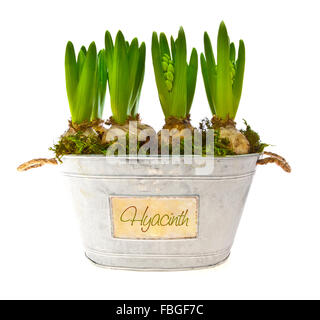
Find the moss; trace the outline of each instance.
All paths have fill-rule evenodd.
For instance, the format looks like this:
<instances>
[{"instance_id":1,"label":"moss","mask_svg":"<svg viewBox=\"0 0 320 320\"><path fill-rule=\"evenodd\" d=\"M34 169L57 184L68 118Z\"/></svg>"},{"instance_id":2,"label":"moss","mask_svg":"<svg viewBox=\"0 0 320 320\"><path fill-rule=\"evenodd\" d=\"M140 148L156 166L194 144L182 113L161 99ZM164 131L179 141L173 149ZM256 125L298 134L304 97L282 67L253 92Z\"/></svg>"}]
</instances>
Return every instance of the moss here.
<instances>
[{"instance_id":1,"label":"moss","mask_svg":"<svg viewBox=\"0 0 320 320\"><path fill-rule=\"evenodd\" d=\"M212 154L213 152L214 156L223 156L232 155L236 154L231 150L229 140L224 138L220 138L220 130L215 128L212 122L207 118L206 118L202 120L201 121L199 125L199 129L202 133L202 153L203 155ZM209 145L209 150L207 149L206 144L206 133L208 129L214 130L214 143L213 147L214 149L212 151L212 146Z\"/></svg>"},{"instance_id":2,"label":"moss","mask_svg":"<svg viewBox=\"0 0 320 320\"><path fill-rule=\"evenodd\" d=\"M259 134L253 130L251 128L246 121L247 120L243 120L246 126L246 129L244 130L240 130L242 134L244 134L250 144L250 153L262 153L267 146L269 146L269 144L263 143L261 142Z\"/></svg>"},{"instance_id":3,"label":"moss","mask_svg":"<svg viewBox=\"0 0 320 320\"><path fill-rule=\"evenodd\" d=\"M102 144L98 136L88 135L90 136L83 135L82 131L80 131L75 134L76 135L62 136L58 143L48 149L54 152L57 159L61 162L61 157L65 155L76 154L106 154L107 146Z\"/></svg>"},{"instance_id":4,"label":"moss","mask_svg":"<svg viewBox=\"0 0 320 320\"><path fill-rule=\"evenodd\" d=\"M91 135L85 135L80 131L73 135L63 136L60 139L50 150L54 152L57 159L61 162L61 158L65 155L76 154L76 155L83 154L87 155L92 154L105 155L110 154L115 155L119 154L118 150L125 150L125 154L130 154L129 149L129 134L126 135L126 145L123 146L116 140L110 143L102 143L99 136ZM200 150L194 143L194 138L192 141L192 151L188 154L202 154L203 156L212 155L221 157L235 154L230 147L230 142L226 139L220 137L220 132L218 129L214 129L212 122L206 118L200 122L198 130L201 134L202 138L202 145ZM243 132L246 136L250 136L249 142L252 143L252 152L258 152L255 150L262 150L267 145L261 143L258 135L247 125L247 129ZM206 143L206 134L209 129L214 130L214 143L207 146ZM184 139L180 138L180 154L184 156L185 143ZM137 149L138 153L143 146L145 142L137 142ZM171 156L173 152L172 147L172 143L169 146L169 153ZM159 150L158 154L160 154L161 146L157 149ZM150 154L149 149L146 154Z\"/></svg>"},{"instance_id":5,"label":"moss","mask_svg":"<svg viewBox=\"0 0 320 320\"><path fill-rule=\"evenodd\" d=\"M211 121L206 118L200 122L198 129L193 129L201 133L202 139L202 146L196 146L194 142L194 135L192 138L192 146L190 151L185 153L185 140L181 136L180 143L180 155L185 155L183 154L189 155L193 154L205 156L212 155L221 157L229 155L233 155L235 154L230 148L230 143L228 139L224 139L220 137L220 131L213 128ZM210 129L214 130L214 138L214 143L207 145L206 141L207 135L207 131ZM169 155L173 154L172 144L170 142L169 149ZM161 150L161 146L159 146L159 150Z\"/></svg>"},{"instance_id":6,"label":"moss","mask_svg":"<svg viewBox=\"0 0 320 320\"><path fill-rule=\"evenodd\" d=\"M57 159L62 163L61 159L64 155L77 154L75 155L83 154L87 155L91 154L104 155L110 154L114 155L118 155L119 151L125 148L125 154L129 155L129 136L127 132L126 137L126 145L124 146L115 139L112 143L102 143L99 136L89 135L89 136L82 134L84 133L80 131L75 134L67 136L62 136L58 142L54 146L48 149L54 152ZM137 142L137 152L144 143L145 142ZM110 148L112 144L114 148Z\"/></svg>"}]
</instances>

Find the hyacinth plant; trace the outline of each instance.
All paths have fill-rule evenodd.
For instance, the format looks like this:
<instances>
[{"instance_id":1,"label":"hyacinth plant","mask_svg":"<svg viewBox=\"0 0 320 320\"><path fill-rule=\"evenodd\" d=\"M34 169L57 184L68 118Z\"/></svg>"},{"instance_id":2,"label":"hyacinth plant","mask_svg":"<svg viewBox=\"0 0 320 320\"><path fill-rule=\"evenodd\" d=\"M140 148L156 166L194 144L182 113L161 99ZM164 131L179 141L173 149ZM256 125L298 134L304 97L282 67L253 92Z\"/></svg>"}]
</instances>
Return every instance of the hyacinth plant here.
<instances>
[{"instance_id":1,"label":"hyacinth plant","mask_svg":"<svg viewBox=\"0 0 320 320\"><path fill-rule=\"evenodd\" d=\"M223 120L227 118L234 120L238 109L242 90L245 65L245 48L243 40L239 40L239 45L237 59L236 56L236 51L234 43L230 43L229 37L224 22L221 22L218 33L217 48L217 61L215 60L210 39L207 32L204 33L204 55L202 52L200 59L203 78L207 97L212 114Z\"/></svg>"},{"instance_id":2,"label":"hyacinth plant","mask_svg":"<svg viewBox=\"0 0 320 320\"><path fill-rule=\"evenodd\" d=\"M73 44L69 41L67 44L65 54L65 71L66 87L71 117L69 124L69 129L61 136L59 141L50 150L54 151L57 158L60 162L62 156L68 154L98 154L105 153L101 141L106 129L104 127L102 118L103 114L106 91L108 74L106 64L106 56L104 48L97 53L96 45L93 41L87 49L82 46L76 58L75 52Z\"/></svg>"},{"instance_id":3,"label":"hyacinth plant","mask_svg":"<svg viewBox=\"0 0 320 320\"><path fill-rule=\"evenodd\" d=\"M262 153L266 144L261 143L259 135L246 123L246 129L240 131L236 129L234 120L238 109L242 88L245 63L245 44L240 40L237 59L235 45L230 42L226 28L222 21L218 32L217 59L216 63L208 33L204 33L204 54L201 54L201 66L207 97L213 116L211 123L208 119L201 121L198 132L191 126L189 116L196 85L198 62L197 50L193 48L188 64L187 59L186 37L181 27L177 39L171 37L169 46L165 33L160 33L160 37L154 32L152 38L152 57L158 94L166 122L164 129L178 129L178 138L182 149L186 150L184 129L192 129L192 148L187 147L190 152L204 155L211 154L211 145L207 144L207 131L214 128L214 156L220 156L251 153ZM19 172L39 167L47 163L55 164L66 154L108 154L108 148L120 142L106 138L113 128L116 132L116 136L120 138L119 131L125 134L125 152L131 154L127 144L132 134L127 120L137 119L137 130L152 129L153 138L157 138L152 127L141 124L137 113L145 68L145 43L139 44L136 38L129 44L119 30L114 43L108 30L105 35L105 49L98 52L93 41L87 49L83 46L76 57L72 42L67 43L65 55L65 71L67 95L72 119L69 123L69 130L63 134L57 144L50 148L55 154L56 159L35 159L27 162L18 167ZM106 129L102 119L107 83L109 83L112 114L111 129ZM289 173L291 168L283 158L272 153L266 153L271 157L257 161L261 164L276 163ZM158 134L159 139L148 139L145 144L138 142L136 150L145 147L150 149L148 145L152 140L159 140L162 152L162 136ZM202 134L202 150L197 150L194 142L197 132ZM175 136L173 134L168 141L172 148L171 142Z\"/></svg>"},{"instance_id":4,"label":"hyacinth plant","mask_svg":"<svg viewBox=\"0 0 320 320\"><path fill-rule=\"evenodd\" d=\"M114 44L110 32L106 30L105 37L105 43L106 61L109 77L108 75L108 80L110 95L111 108L113 121L120 125L124 125L128 118L129 117L135 118L137 115L141 90L144 78L146 49L144 41L140 46L137 38L132 39L130 45L125 39L121 31L118 32Z\"/></svg>"},{"instance_id":5,"label":"hyacinth plant","mask_svg":"<svg viewBox=\"0 0 320 320\"><path fill-rule=\"evenodd\" d=\"M250 144L245 135L236 129L234 120L238 109L242 90L245 62L245 51L244 42L240 39L237 60L236 57L235 43L231 43L224 22L222 21L219 28L217 43L217 61L215 60L209 35L205 31L204 36L204 49L205 53L200 55L202 73L207 97L211 111L213 115L212 122L214 128L219 130L219 134L222 139L226 139L229 143L230 150L236 154L245 154L249 152L250 148Z\"/></svg>"},{"instance_id":6,"label":"hyacinth plant","mask_svg":"<svg viewBox=\"0 0 320 320\"><path fill-rule=\"evenodd\" d=\"M194 47L192 50L189 62L187 64L187 50L185 33L181 26L176 40L171 36L170 42L171 48L169 46L167 38L165 34L161 32L159 39L156 32L153 32L152 41L152 56L155 78L160 102L166 121L171 118L179 120L185 120L189 115L194 95L196 84L198 65L198 57L196 49Z\"/></svg>"},{"instance_id":7,"label":"hyacinth plant","mask_svg":"<svg viewBox=\"0 0 320 320\"><path fill-rule=\"evenodd\" d=\"M69 41L66 46L65 59L65 73L67 94L68 98L72 121L73 123L78 124L85 122L89 122L93 120L102 119L106 91L107 75L105 50L102 50L97 54L96 46L94 42L91 43L87 51L83 45L81 48L76 59L75 51L72 42Z\"/></svg>"}]
</instances>

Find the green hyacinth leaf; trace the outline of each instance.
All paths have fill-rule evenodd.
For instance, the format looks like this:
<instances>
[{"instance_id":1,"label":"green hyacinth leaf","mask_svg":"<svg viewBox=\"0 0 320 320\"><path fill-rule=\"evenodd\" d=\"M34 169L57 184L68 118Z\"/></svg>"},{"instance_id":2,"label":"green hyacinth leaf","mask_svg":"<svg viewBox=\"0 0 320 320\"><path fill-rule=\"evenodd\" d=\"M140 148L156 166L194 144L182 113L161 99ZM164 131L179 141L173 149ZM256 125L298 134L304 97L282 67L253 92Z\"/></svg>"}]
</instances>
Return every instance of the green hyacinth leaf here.
<instances>
[{"instance_id":1,"label":"green hyacinth leaf","mask_svg":"<svg viewBox=\"0 0 320 320\"><path fill-rule=\"evenodd\" d=\"M78 75L78 79L80 79L80 76L83 69L84 64L86 59L86 53L85 51L81 49L78 54L77 63Z\"/></svg>"},{"instance_id":2,"label":"green hyacinth leaf","mask_svg":"<svg viewBox=\"0 0 320 320\"><path fill-rule=\"evenodd\" d=\"M236 63L236 71L234 79L233 87L234 105L234 115L237 112L241 96L242 91L244 74L245 66L245 46L243 40L240 40L239 42L238 57Z\"/></svg>"},{"instance_id":3,"label":"green hyacinth leaf","mask_svg":"<svg viewBox=\"0 0 320 320\"><path fill-rule=\"evenodd\" d=\"M170 115L173 115L179 118L186 118L187 94L187 67L186 58L187 54L186 41L185 34L182 26L179 31L178 37L175 43L175 80L172 91L173 96L172 99L172 107L170 111Z\"/></svg>"},{"instance_id":4,"label":"green hyacinth leaf","mask_svg":"<svg viewBox=\"0 0 320 320\"><path fill-rule=\"evenodd\" d=\"M212 95L212 93L210 87L208 71L207 63L205 57L203 53L202 53L200 57L201 67L204 83L206 93L208 102L211 110L212 114L216 114L216 112L214 102Z\"/></svg>"},{"instance_id":5,"label":"green hyacinth leaf","mask_svg":"<svg viewBox=\"0 0 320 320\"><path fill-rule=\"evenodd\" d=\"M84 121L90 121L95 98L96 73L97 55L96 45L93 41L89 46L88 50L79 81L76 92L75 104L76 110L76 115L73 121L78 123Z\"/></svg>"},{"instance_id":6,"label":"green hyacinth leaf","mask_svg":"<svg viewBox=\"0 0 320 320\"><path fill-rule=\"evenodd\" d=\"M211 73L216 73L216 64L213 52L211 41L209 36L207 32L205 32L204 35L204 45L205 55L208 66L208 71L209 69Z\"/></svg>"},{"instance_id":7,"label":"green hyacinth leaf","mask_svg":"<svg viewBox=\"0 0 320 320\"><path fill-rule=\"evenodd\" d=\"M139 48L138 39L134 38L131 43L128 51L129 71L129 84L128 82L129 89L131 93L134 91L134 86L135 86L138 67L139 59ZM134 104L135 98L136 98L132 93L130 98L129 105L129 111L128 109L129 114L131 114L131 110Z\"/></svg>"},{"instance_id":8,"label":"green hyacinth leaf","mask_svg":"<svg viewBox=\"0 0 320 320\"><path fill-rule=\"evenodd\" d=\"M145 68L146 47L144 42L143 41L139 49L139 58L135 84L133 92L134 101L133 104L131 111L131 116L135 117L138 112L139 102L144 78Z\"/></svg>"},{"instance_id":9,"label":"green hyacinth leaf","mask_svg":"<svg viewBox=\"0 0 320 320\"><path fill-rule=\"evenodd\" d=\"M198 56L197 52L195 48L193 48L190 58L189 64L187 67L187 108L186 112L187 116L190 113L191 107L193 101L196 85L197 76L198 68Z\"/></svg>"},{"instance_id":10,"label":"green hyacinth leaf","mask_svg":"<svg viewBox=\"0 0 320 320\"><path fill-rule=\"evenodd\" d=\"M171 54L173 62L174 63L175 63L176 49L176 47L175 42L173 37L171 35L170 42L171 50Z\"/></svg>"},{"instance_id":11,"label":"green hyacinth leaf","mask_svg":"<svg viewBox=\"0 0 320 320\"><path fill-rule=\"evenodd\" d=\"M109 31L106 31L105 36L105 49L106 61L109 75L111 73L112 73L113 60L114 48L112 37ZM110 82L109 85L110 87Z\"/></svg>"},{"instance_id":12,"label":"green hyacinth leaf","mask_svg":"<svg viewBox=\"0 0 320 320\"><path fill-rule=\"evenodd\" d=\"M82 46L80 50L81 51L86 55L87 54L87 50L85 46Z\"/></svg>"},{"instance_id":13,"label":"green hyacinth leaf","mask_svg":"<svg viewBox=\"0 0 320 320\"><path fill-rule=\"evenodd\" d=\"M210 91L211 100L211 104L215 105L216 94L217 86L217 67L212 47L211 41L209 36L206 31L204 34L204 45L206 61L207 65L208 85L208 87ZM208 97L208 92L207 95Z\"/></svg>"},{"instance_id":14,"label":"green hyacinth leaf","mask_svg":"<svg viewBox=\"0 0 320 320\"><path fill-rule=\"evenodd\" d=\"M109 73L110 88L111 104L112 113L115 121L121 125L125 123L128 113L129 109L128 103L130 98L129 77L130 79L129 70L129 65L127 51L127 46L123 35L121 31L119 31L116 37L113 56L112 69Z\"/></svg>"},{"instance_id":15,"label":"green hyacinth leaf","mask_svg":"<svg viewBox=\"0 0 320 320\"><path fill-rule=\"evenodd\" d=\"M78 74L77 65L76 61L74 48L73 43L69 41L67 44L66 48L65 57L65 71L66 87L69 104L70 112L71 112L72 120L74 119L76 110L75 105L75 101L76 91L78 83Z\"/></svg>"},{"instance_id":16,"label":"green hyacinth leaf","mask_svg":"<svg viewBox=\"0 0 320 320\"><path fill-rule=\"evenodd\" d=\"M230 46L230 61L233 62L235 61L236 56L236 52L234 43L231 43Z\"/></svg>"},{"instance_id":17,"label":"green hyacinth leaf","mask_svg":"<svg viewBox=\"0 0 320 320\"><path fill-rule=\"evenodd\" d=\"M156 83L157 86L160 103L165 117L169 116L170 99L168 90L167 86L166 86L161 63L162 59L158 37L156 32L153 32L152 39L152 45L151 49L152 53L152 58L153 64Z\"/></svg>"},{"instance_id":18,"label":"green hyacinth leaf","mask_svg":"<svg viewBox=\"0 0 320 320\"><path fill-rule=\"evenodd\" d=\"M98 58L97 78L96 91L96 97L95 104L92 116L92 120L98 119L102 119L105 100L106 91L108 75L107 72L106 58L105 51L104 49L99 51Z\"/></svg>"},{"instance_id":19,"label":"green hyacinth leaf","mask_svg":"<svg viewBox=\"0 0 320 320\"><path fill-rule=\"evenodd\" d=\"M103 105L104 105L105 96L107 83L108 77L107 67L106 58L106 54L104 49L101 49L98 56L99 68L99 80L101 84L100 97L100 104Z\"/></svg>"},{"instance_id":20,"label":"green hyacinth leaf","mask_svg":"<svg viewBox=\"0 0 320 320\"><path fill-rule=\"evenodd\" d=\"M218 34L217 53L217 74L216 109L219 115L224 119L228 116L234 119L233 106L233 102L232 83L230 77L230 43L226 27L224 23L225 22L221 22Z\"/></svg>"},{"instance_id":21,"label":"green hyacinth leaf","mask_svg":"<svg viewBox=\"0 0 320 320\"><path fill-rule=\"evenodd\" d=\"M168 55L166 57L169 61L170 57L170 51L166 35L164 33L160 33L160 51L162 58L164 55Z\"/></svg>"}]
</instances>

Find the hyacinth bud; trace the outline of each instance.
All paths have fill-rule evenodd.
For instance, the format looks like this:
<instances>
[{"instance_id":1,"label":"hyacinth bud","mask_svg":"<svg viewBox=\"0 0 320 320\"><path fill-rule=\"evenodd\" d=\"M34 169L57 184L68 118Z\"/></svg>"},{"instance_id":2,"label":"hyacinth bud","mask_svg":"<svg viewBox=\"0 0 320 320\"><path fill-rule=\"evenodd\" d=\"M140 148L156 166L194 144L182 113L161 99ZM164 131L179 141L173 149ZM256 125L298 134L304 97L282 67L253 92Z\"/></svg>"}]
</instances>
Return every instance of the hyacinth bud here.
<instances>
[{"instance_id":1,"label":"hyacinth bud","mask_svg":"<svg viewBox=\"0 0 320 320\"><path fill-rule=\"evenodd\" d=\"M168 63L163 61L162 63L162 67L163 71L167 71L168 69Z\"/></svg>"},{"instance_id":2,"label":"hyacinth bud","mask_svg":"<svg viewBox=\"0 0 320 320\"><path fill-rule=\"evenodd\" d=\"M169 64L167 70L169 72L173 73L174 75L174 69L173 64Z\"/></svg>"},{"instance_id":3,"label":"hyacinth bud","mask_svg":"<svg viewBox=\"0 0 320 320\"><path fill-rule=\"evenodd\" d=\"M164 73L165 81L168 91L171 91L173 86L174 76L174 67L173 62L168 54L164 54L162 57L162 62L161 60L162 68L162 69Z\"/></svg>"},{"instance_id":4,"label":"hyacinth bud","mask_svg":"<svg viewBox=\"0 0 320 320\"><path fill-rule=\"evenodd\" d=\"M173 73L169 71L166 73L165 72L165 76L167 80L172 81L173 81L174 77Z\"/></svg>"},{"instance_id":5,"label":"hyacinth bud","mask_svg":"<svg viewBox=\"0 0 320 320\"><path fill-rule=\"evenodd\" d=\"M163 56L162 58L162 62L164 62L168 64L170 60L171 59L166 58L168 57Z\"/></svg>"},{"instance_id":6,"label":"hyacinth bud","mask_svg":"<svg viewBox=\"0 0 320 320\"><path fill-rule=\"evenodd\" d=\"M173 86L171 81L167 80L165 80L166 85L168 89L168 91L171 91L172 90L172 86Z\"/></svg>"}]
</instances>

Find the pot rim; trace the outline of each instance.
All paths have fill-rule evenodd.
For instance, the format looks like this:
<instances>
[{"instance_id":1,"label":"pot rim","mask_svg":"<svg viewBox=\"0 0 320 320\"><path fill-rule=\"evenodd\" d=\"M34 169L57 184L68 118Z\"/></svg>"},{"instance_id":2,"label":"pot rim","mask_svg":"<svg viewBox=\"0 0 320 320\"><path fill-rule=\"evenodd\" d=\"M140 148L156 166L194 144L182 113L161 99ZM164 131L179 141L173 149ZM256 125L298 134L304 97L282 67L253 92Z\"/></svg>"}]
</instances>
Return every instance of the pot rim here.
<instances>
[{"instance_id":1,"label":"pot rim","mask_svg":"<svg viewBox=\"0 0 320 320\"><path fill-rule=\"evenodd\" d=\"M144 156L146 155L141 156L137 155L125 155L115 156L96 154L90 154L86 155L80 154L74 154L66 155L62 156L62 159L66 158L67 159L72 159L74 158L79 159L84 158L89 159L102 158L117 159L115 158L124 159L138 159L142 160L167 158L171 159L172 158L178 158L191 157L199 159L199 158L216 159L226 159L231 160L237 158L255 157L259 157L263 154L261 153L252 153L248 154L235 155L219 156L208 156L204 157L200 155L173 155L175 156L169 155L152 155Z\"/></svg>"}]
</instances>

